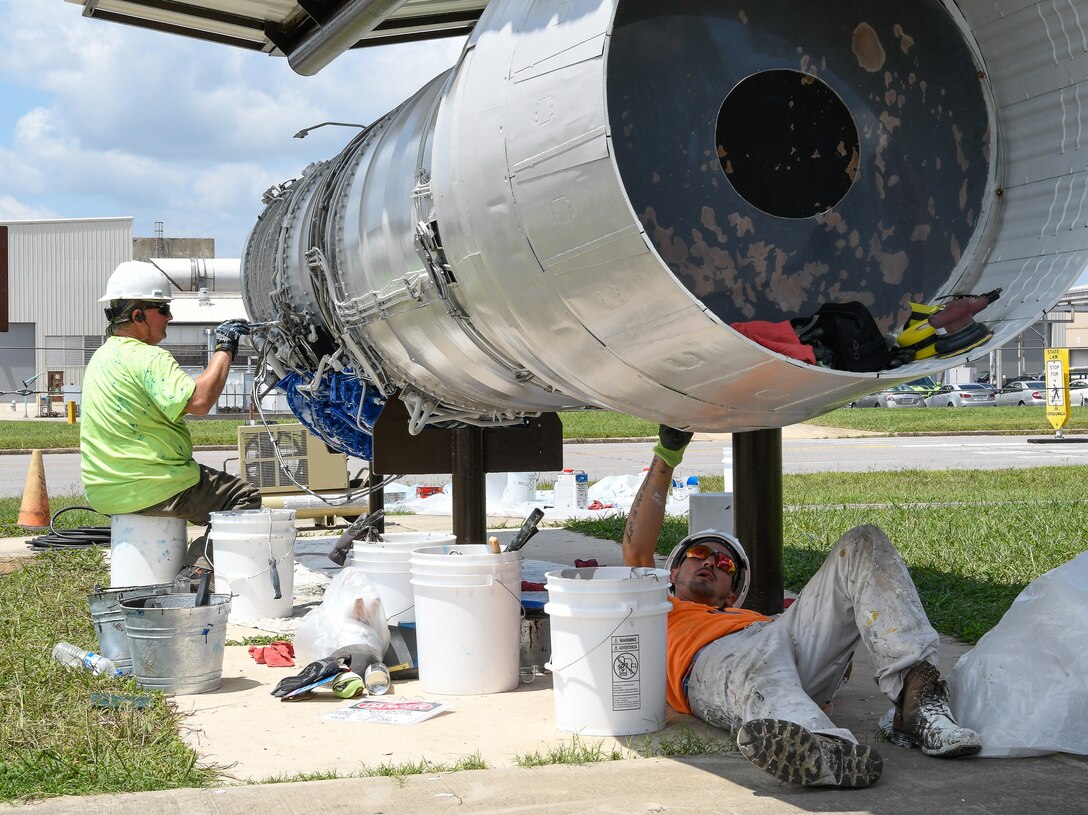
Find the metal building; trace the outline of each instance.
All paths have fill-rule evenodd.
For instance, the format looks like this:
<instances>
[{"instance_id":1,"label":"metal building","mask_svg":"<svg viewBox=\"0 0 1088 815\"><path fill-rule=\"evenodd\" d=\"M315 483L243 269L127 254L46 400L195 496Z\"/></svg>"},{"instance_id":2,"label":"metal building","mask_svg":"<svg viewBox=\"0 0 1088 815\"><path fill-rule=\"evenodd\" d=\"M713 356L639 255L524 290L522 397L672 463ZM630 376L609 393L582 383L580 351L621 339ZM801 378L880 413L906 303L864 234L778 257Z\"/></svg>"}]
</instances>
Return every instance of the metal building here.
<instances>
[{"instance_id":1,"label":"metal building","mask_svg":"<svg viewBox=\"0 0 1088 815\"><path fill-rule=\"evenodd\" d=\"M15 393L22 390L51 393L62 403L65 391L79 391L86 361L102 341L103 319L98 301L108 277L119 263L132 257L132 217L123 217L0 222L0 360L0 389L6 402L17 401L21 413L25 408L25 396Z\"/></svg>"}]
</instances>

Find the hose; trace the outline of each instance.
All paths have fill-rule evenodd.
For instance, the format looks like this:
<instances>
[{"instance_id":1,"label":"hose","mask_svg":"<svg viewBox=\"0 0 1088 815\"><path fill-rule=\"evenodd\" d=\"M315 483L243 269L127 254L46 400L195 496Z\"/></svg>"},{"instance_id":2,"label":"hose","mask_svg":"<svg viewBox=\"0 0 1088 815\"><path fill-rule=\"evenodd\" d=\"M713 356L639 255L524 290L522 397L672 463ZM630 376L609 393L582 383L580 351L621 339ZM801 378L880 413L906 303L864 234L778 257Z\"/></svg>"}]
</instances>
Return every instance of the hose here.
<instances>
[{"instance_id":1,"label":"hose","mask_svg":"<svg viewBox=\"0 0 1088 815\"><path fill-rule=\"evenodd\" d=\"M55 525L57 520L63 513L77 509L96 512L91 506L72 506L57 511L50 519L49 534L33 538L27 542L28 547L36 551L55 549L63 550L68 549L82 549L94 546L109 546L111 542L111 527L79 527L68 529L58 530Z\"/></svg>"}]
</instances>

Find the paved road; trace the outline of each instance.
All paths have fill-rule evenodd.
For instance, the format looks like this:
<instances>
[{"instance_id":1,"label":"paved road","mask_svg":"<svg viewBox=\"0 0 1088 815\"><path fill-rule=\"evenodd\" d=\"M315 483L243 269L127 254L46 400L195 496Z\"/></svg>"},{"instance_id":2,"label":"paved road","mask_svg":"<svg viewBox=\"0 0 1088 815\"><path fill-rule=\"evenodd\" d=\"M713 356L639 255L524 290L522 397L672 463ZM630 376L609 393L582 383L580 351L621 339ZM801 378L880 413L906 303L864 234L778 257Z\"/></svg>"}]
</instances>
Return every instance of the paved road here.
<instances>
[{"instance_id":1,"label":"paved road","mask_svg":"<svg viewBox=\"0 0 1088 815\"><path fill-rule=\"evenodd\" d=\"M1088 443L1034 444L1023 436L945 436L896 438L784 439L783 444L783 469L787 474L826 471L854 471L1024 468L1022 467L1088 465ZM639 472L651 460L651 442L611 442L564 445L564 460L569 466L586 471L592 479ZM721 474L726 463L733 465L729 439L692 442L682 465L680 474ZM81 493L78 454L46 453L44 460L49 494L58 496ZM0 497L21 496L29 466L29 455L0 456ZM198 451L196 458L204 464L237 472L237 458L233 451ZM409 484L441 482L441 477L414 476L402 479ZM541 480L552 478L552 474L541 473Z\"/></svg>"}]
</instances>

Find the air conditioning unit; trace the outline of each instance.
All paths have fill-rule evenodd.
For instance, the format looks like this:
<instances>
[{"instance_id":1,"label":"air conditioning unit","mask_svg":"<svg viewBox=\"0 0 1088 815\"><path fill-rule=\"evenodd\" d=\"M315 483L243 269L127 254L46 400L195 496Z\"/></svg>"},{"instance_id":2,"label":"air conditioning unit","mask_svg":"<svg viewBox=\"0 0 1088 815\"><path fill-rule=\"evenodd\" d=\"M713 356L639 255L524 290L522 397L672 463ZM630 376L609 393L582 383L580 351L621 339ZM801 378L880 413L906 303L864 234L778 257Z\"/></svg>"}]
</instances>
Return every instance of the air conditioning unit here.
<instances>
[{"instance_id":1,"label":"air conditioning unit","mask_svg":"<svg viewBox=\"0 0 1088 815\"><path fill-rule=\"evenodd\" d=\"M258 486L263 494L300 492L300 485L314 491L346 490L348 483L346 455L330 452L322 441L308 432L302 424L255 425L238 426L238 451L242 476L245 480Z\"/></svg>"}]
</instances>

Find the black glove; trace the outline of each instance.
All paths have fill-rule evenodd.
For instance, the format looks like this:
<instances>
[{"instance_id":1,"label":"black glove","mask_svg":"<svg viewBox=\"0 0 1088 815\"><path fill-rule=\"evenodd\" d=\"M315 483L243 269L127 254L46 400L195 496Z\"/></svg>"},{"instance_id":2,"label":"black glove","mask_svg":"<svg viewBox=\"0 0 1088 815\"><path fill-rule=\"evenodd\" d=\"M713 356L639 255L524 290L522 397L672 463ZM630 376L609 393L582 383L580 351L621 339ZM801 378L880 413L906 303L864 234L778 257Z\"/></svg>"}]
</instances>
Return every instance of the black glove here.
<instances>
[{"instance_id":1,"label":"black glove","mask_svg":"<svg viewBox=\"0 0 1088 815\"><path fill-rule=\"evenodd\" d=\"M662 424L659 428L659 442L653 449L654 453L674 469L680 464L685 450L694 435L692 431L684 431Z\"/></svg>"},{"instance_id":2,"label":"black glove","mask_svg":"<svg viewBox=\"0 0 1088 815\"><path fill-rule=\"evenodd\" d=\"M214 351L228 351L233 359L237 352L240 336L250 334L250 325L246 320L234 319L224 322L216 327L214 334L216 342Z\"/></svg>"},{"instance_id":3,"label":"black glove","mask_svg":"<svg viewBox=\"0 0 1088 815\"><path fill-rule=\"evenodd\" d=\"M344 660L333 657L329 657L311 663L304 668L302 672L294 676L281 679L271 692L272 696L281 697L326 678L332 677L345 670Z\"/></svg>"}]
</instances>

